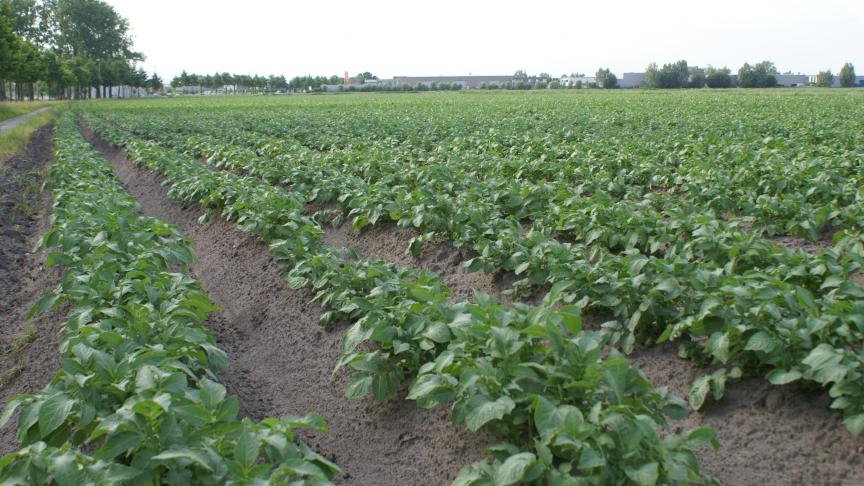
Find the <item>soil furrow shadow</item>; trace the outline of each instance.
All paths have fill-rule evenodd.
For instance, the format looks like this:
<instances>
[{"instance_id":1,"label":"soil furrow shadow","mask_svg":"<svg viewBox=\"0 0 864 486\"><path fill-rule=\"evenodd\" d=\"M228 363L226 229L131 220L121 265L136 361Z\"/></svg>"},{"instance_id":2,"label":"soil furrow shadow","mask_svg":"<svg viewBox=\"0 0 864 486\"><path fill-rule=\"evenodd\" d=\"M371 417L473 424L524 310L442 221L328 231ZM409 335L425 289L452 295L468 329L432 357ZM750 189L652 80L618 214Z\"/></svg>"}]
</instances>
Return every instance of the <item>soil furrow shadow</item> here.
<instances>
[{"instance_id":1,"label":"soil furrow shadow","mask_svg":"<svg viewBox=\"0 0 864 486\"><path fill-rule=\"evenodd\" d=\"M46 175L46 169L52 159L52 127L48 125L36 131L23 151L4 161L0 170L0 402L4 403L13 395L25 393L37 393L48 384L58 368L60 331L68 306L64 305L52 311L27 321L25 316L34 303L45 293L53 289L62 277L61 267L44 267L45 251L31 252L40 237L50 228L51 194L40 189ZM13 418L0 432L0 455L19 449L15 436L17 418Z\"/></svg>"}]
</instances>

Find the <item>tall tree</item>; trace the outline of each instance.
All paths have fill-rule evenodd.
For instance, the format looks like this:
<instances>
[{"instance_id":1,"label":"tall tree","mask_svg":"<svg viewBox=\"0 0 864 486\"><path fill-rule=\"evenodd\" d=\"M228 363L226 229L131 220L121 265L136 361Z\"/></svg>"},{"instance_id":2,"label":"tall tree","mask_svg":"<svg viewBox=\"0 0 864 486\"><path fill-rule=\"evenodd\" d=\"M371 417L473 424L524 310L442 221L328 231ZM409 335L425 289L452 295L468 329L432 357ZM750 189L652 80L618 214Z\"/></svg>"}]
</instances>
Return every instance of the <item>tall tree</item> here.
<instances>
[{"instance_id":1,"label":"tall tree","mask_svg":"<svg viewBox=\"0 0 864 486\"><path fill-rule=\"evenodd\" d=\"M75 86L76 78L70 64L54 51L43 51L43 63L45 67L46 79L50 96L63 99L69 96L67 92L69 88Z\"/></svg>"},{"instance_id":2,"label":"tall tree","mask_svg":"<svg viewBox=\"0 0 864 486\"><path fill-rule=\"evenodd\" d=\"M42 49L53 46L56 34L53 28L53 1L39 2L35 0L8 0L13 22L13 29L16 35Z\"/></svg>"},{"instance_id":3,"label":"tall tree","mask_svg":"<svg viewBox=\"0 0 864 486\"><path fill-rule=\"evenodd\" d=\"M854 67L851 63L847 62L843 66L840 71L839 76L839 80L841 87L851 87L855 86L856 76Z\"/></svg>"},{"instance_id":4,"label":"tall tree","mask_svg":"<svg viewBox=\"0 0 864 486\"><path fill-rule=\"evenodd\" d=\"M686 60L681 60L674 63L664 64L662 68L658 68L656 63L651 63L646 69L644 83L645 87L650 88L670 89L671 88L683 88L688 86L688 82L690 78L690 72Z\"/></svg>"},{"instance_id":5,"label":"tall tree","mask_svg":"<svg viewBox=\"0 0 864 486\"><path fill-rule=\"evenodd\" d=\"M830 69L825 71L819 72L816 77L816 86L821 87L831 87L833 83L834 78L833 74Z\"/></svg>"},{"instance_id":6,"label":"tall tree","mask_svg":"<svg viewBox=\"0 0 864 486\"><path fill-rule=\"evenodd\" d=\"M606 69L600 68L595 75L595 79L598 86L605 89L610 89L618 87L618 81L616 76L607 68Z\"/></svg>"},{"instance_id":7,"label":"tall tree","mask_svg":"<svg viewBox=\"0 0 864 486\"><path fill-rule=\"evenodd\" d=\"M18 54L21 42L19 38L15 35L11 5L7 0L2 0L0 3L0 101L6 100L6 83L12 80L16 73Z\"/></svg>"},{"instance_id":8,"label":"tall tree","mask_svg":"<svg viewBox=\"0 0 864 486\"><path fill-rule=\"evenodd\" d=\"M657 88L660 83L660 71L656 63L652 61L646 68L644 77L643 82L643 87L650 88Z\"/></svg>"},{"instance_id":9,"label":"tall tree","mask_svg":"<svg viewBox=\"0 0 864 486\"><path fill-rule=\"evenodd\" d=\"M689 68L689 79L687 85L690 88L703 88L706 84L706 71L699 67L694 66Z\"/></svg>"},{"instance_id":10,"label":"tall tree","mask_svg":"<svg viewBox=\"0 0 864 486\"><path fill-rule=\"evenodd\" d=\"M127 55L131 56L131 39L128 33L128 21L123 18L107 3L97 0L57 0L56 14L59 33L57 42L60 49L75 55L86 55L93 59L107 59Z\"/></svg>"},{"instance_id":11,"label":"tall tree","mask_svg":"<svg viewBox=\"0 0 864 486\"><path fill-rule=\"evenodd\" d=\"M154 72L147 81L146 86L150 91L156 92L161 91L163 87L163 82L156 72Z\"/></svg>"},{"instance_id":12,"label":"tall tree","mask_svg":"<svg viewBox=\"0 0 864 486\"><path fill-rule=\"evenodd\" d=\"M35 45L29 42L21 42L17 60L16 87L18 91L18 99L23 99L28 98L31 100L35 99L36 94L35 89L35 83L40 79L44 79L46 73L41 52Z\"/></svg>"},{"instance_id":13,"label":"tall tree","mask_svg":"<svg viewBox=\"0 0 864 486\"><path fill-rule=\"evenodd\" d=\"M775 87L777 84L776 76L780 73L779 72L774 63L766 60L755 65L755 70L758 80L760 81L761 87Z\"/></svg>"},{"instance_id":14,"label":"tall tree","mask_svg":"<svg viewBox=\"0 0 864 486\"><path fill-rule=\"evenodd\" d=\"M738 73L737 83L739 87L748 88L758 88L773 87L777 85L777 81L776 76L778 72L773 62L769 61L764 61L752 66L746 62L739 70Z\"/></svg>"},{"instance_id":15,"label":"tall tree","mask_svg":"<svg viewBox=\"0 0 864 486\"><path fill-rule=\"evenodd\" d=\"M115 62L120 61L127 63L143 59L142 55L132 50L132 41L128 31L128 21L117 13L111 5L99 0L56 0L55 12L57 31L57 47L63 52L73 56L83 55L97 62L96 84L98 96L104 95L107 86L118 77L118 69ZM102 94L99 93L99 86L102 90Z\"/></svg>"},{"instance_id":16,"label":"tall tree","mask_svg":"<svg viewBox=\"0 0 864 486\"><path fill-rule=\"evenodd\" d=\"M731 70L725 67L719 69L709 66L706 71L706 85L710 88L727 88L731 87Z\"/></svg>"}]
</instances>

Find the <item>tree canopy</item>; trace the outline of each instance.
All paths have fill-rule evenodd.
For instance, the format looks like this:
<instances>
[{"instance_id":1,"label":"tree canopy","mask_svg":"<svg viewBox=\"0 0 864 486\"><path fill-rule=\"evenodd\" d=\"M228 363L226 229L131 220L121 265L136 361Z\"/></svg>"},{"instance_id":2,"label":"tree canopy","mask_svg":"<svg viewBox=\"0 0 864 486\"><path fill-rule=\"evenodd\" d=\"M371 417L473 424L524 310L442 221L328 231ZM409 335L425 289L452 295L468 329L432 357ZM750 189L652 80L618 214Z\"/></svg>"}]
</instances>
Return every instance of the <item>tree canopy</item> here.
<instances>
[{"instance_id":1,"label":"tree canopy","mask_svg":"<svg viewBox=\"0 0 864 486\"><path fill-rule=\"evenodd\" d=\"M598 86L605 89L618 88L618 81L616 76L607 68L606 69L600 68L595 75L595 80Z\"/></svg>"},{"instance_id":2,"label":"tree canopy","mask_svg":"<svg viewBox=\"0 0 864 486\"><path fill-rule=\"evenodd\" d=\"M840 71L839 76L839 82L842 87L851 87L855 86L856 76L855 70L852 64L847 62L843 66Z\"/></svg>"},{"instance_id":3,"label":"tree canopy","mask_svg":"<svg viewBox=\"0 0 864 486\"><path fill-rule=\"evenodd\" d=\"M283 75L274 75L264 76L256 75L223 73L203 74L188 73L184 70L180 75L174 77L169 84L174 88L199 88L203 90L212 90L240 92L252 92L285 90L303 87L304 80L317 78L306 77L292 79L290 83ZM331 78L319 77L325 81L340 79L333 75Z\"/></svg>"},{"instance_id":4,"label":"tree canopy","mask_svg":"<svg viewBox=\"0 0 864 486\"><path fill-rule=\"evenodd\" d=\"M145 57L134 50L127 20L117 13L112 6L101 0L0 0L0 101L7 98L7 87L11 90L14 82L14 94L16 99L34 98L38 94L61 98L69 96L81 97L89 94L88 87L95 87L97 96L110 95L109 87L123 85L142 87L146 86L147 74L136 64Z\"/></svg>"},{"instance_id":5,"label":"tree canopy","mask_svg":"<svg viewBox=\"0 0 864 486\"><path fill-rule=\"evenodd\" d=\"M830 69L828 70L819 72L816 77L816 86L821 87L831 87L833 83L834 76Z\"/></svg>"},{"instance_id":6,"label":"tree canopy","mask_svg":"<svg viewBox=\"0 0 864 486\"><path fill-rule=\"evenodd\" d=\"M739 69L737 79L737 86L744 88L760 88L773 87L777 85L777 81L776 77L779 73L773 62L769 61L763 61L752 66L746 63Z\"/></svg>"},{"instance_id":7,"label":"tree canopy","mask_svg":"<svg viewBox=\"0 0 864 486\"><path fill-rule=\"evenodd\" d=\"M663 65L662 68L658 68L656 63L651 63L646 69L644 83L646 88L657 88L661 89L680 88L687 88L690 77L690 70L686 60L679 60L677 62Z\"/></svg>"},{"instance_id":8,"label":"tree canopy","mask_svg":"<svg viewBox=\"0 0 864 486\"><path fill-rule=\"evenodd\" d=\"M705 84L710 88L728 88L732 86L731 71L727 67L717 68L710 66L705 70Z\"/></svg>"}]
</instances>

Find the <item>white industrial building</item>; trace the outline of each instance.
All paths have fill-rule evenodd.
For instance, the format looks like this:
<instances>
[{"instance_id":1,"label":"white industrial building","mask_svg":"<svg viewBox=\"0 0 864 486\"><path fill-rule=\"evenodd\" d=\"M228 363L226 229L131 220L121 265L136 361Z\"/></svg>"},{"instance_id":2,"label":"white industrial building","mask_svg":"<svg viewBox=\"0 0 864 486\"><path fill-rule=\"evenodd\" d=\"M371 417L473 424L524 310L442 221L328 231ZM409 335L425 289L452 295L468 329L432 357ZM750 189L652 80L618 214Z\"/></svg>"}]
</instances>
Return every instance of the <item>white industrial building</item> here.
<instances>
[{"instance_id":1,"label":"white industrial building","mask_svg":"<svg viewBox=\"0 0 864 486\"><path fill-rule=\"evenodd\" d=\"M125 85L121 86L112 86L105 90L105 97L110 98L122 98L146 96L146 90L143 88L138 88ZM97 98L96 88L90 87L90 98Z\"/></svg>"},{"instance_id":2,"label":"white industrial building","mask_svg":"<svg viewBox=\"0 0 864 486\"><path fill-rule=\"evenodd\" d=\"M584 76L562 76L559 80L560 84L565 87L572 87L577 86L581 81L581 85L586 87L596 83L596 77Z\"/></svg>"}]
</instances>

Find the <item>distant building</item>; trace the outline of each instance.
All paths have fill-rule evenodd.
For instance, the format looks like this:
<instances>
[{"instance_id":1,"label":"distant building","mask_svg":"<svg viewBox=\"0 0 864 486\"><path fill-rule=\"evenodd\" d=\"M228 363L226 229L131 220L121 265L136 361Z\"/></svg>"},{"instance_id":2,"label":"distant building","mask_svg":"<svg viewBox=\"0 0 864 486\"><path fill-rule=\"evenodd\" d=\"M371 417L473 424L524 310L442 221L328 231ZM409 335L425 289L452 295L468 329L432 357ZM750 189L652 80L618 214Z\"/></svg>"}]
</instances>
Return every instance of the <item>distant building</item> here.
<instances>
[{"instance_id":1,"label":"distant building","mask_svg":"<svg viewBox=\"0 0 864 486\"><path fill-rule=\"evenodd\" d=\"M104 93L106 98L118 98L139 97L147 95L145 88L137 88L126 85L122 86L111 86ZM97 98L96 88L89 88L91 98Z\"/></svg>"},{"instance_id":2,"label":"distant building","mask_svg":"<svg viewBox=\"0 0 864 486\"><path fill-rule=\"evenodd\" d=\"M491 85L502 86L511 83L515 83L521 81L528 82L533 78L515 78L512 76L470 76L465 76L397 76L393 78L394 84L414 86L421 85L430 86L434 83L437 85L443 84L460 85L464 88L476 88L484 85L487 86Z\"/></svg>"},{"instance_id":3,"label":"distant building","mask_svg":"<svg viewBox=\"0 0 864 486\"><path fill-rule=\"evenodd\" d=\"M800 87L807 86L810 81L811 76L800 74L777 74L775 77L777 81L777 86L786 87ZM815 83L815 76L813 76Z\"/></svg>"},{"instance_id":4,"label":"distant building","mask_svg":"<svg viewBox=\"0 0 864 486\"><path fill-rule=\"evenodd\" d=\"M532 87L552 80L533 76L470 76L397 76L391 79L371 80L366 80L364 84L377 85L408 86L412 88L423 85L427 87L444 85L457 86L468 89L492 86L513 88L526 85ZM815 84L816 75L794 74L780 74L775 75L777 86L786 87L800 87ZM645 80L645 72L626 72L618 78L618 86L622 88L638 88L642 86ZM585 88L597 82L596 78L592 76L564 76L557 78L562 87L575 87L580 81ZM332 92L347 90L361 90L363 85L355 84L346 85L322 85L322 91ZM737 87L737 74L730 74L730 87ZM864 87L864 76L856 76L855 86ZM839 87L839 77L835 75L832 87Z\"/></svg>"},{"instance_id":5,"label":"distant building","mask_svg":"<svg viewBox=\"0 0 864 486\"><path fill-rule=\"evenodd\" d=\"M577 85L581 82L582 85L585 86L596 83L596 77L582 76L562 76L559 80L562 86L567 87L572 87Z\"/></svg>"},{"instance_id":6,"label":"distant building","mask_svg":"<svg viewBox=\"0 0 864 486\"><path fill-rule=\"evenodd\" d=\"M856 76L855 80L853 84L854 87L864 87L864 76ZM841 87L839 77L838 75L834 75L831 87L838 88L836 87ZM808 84L815 84L817 79L817 75L808 75Z\"/></svg>"},{"instance_id":7,"label":"distant building","mask_svg":"<svg viewBox=\"0 0 864 486\"><path fill-rule=\"evenodd\" d=\"M637 88L641 86L645 78L645 73L627 73L625 72L618 81L619 87L624 88Z\"/></svg>"}]
</instances>

